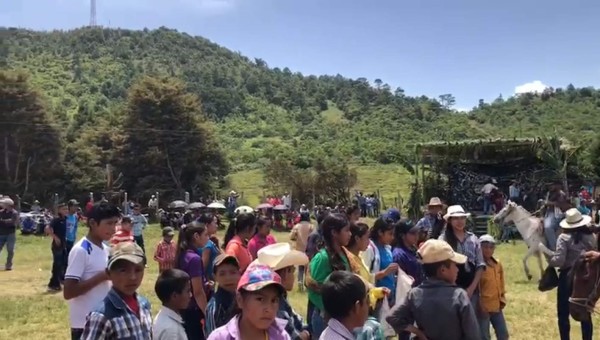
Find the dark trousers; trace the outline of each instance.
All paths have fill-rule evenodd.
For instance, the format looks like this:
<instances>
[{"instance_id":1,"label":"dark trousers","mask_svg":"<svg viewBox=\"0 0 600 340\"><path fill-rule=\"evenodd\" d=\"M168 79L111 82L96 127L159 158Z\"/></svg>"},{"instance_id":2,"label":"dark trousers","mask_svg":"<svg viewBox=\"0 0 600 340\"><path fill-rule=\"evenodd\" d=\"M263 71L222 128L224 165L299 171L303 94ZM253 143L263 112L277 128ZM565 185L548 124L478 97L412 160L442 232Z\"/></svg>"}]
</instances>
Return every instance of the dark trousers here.
<instances>
[{"instance_id":1,"label":"dark trousers","mask_svg":"<svg viewBox=\"0 0 600 340\"><path fill-rule=\"evenodd\" d=\"M68 240L64 243L66 243L66 250L67 256L68 256L70 252L74 245L74 241L68 241Z\"/></svg>"},{"instance_id":2,"label":"dark trousers","mask_svg":"<svg viewBox=\"0 0 600 340\"><path fill-rule=\"evenodd\" d=\"M82 335L83 335L83 329L77 329L71 328L71 340L80 340Z\"/></svg>"},{"instance_id":3,"label":"dark trousers","mask_svg":"<svg viewBox=\"0 0 600 340\"><path fill-rule=\"evenodd\" d=\"M134 236L134 242L145 252L144 242L143 235L139 235L141 236ZM144 265L146 265L146 259L144 259Z\"/></svg>"},{"instance_id":4,"label":"dark trousers","mask_svg":"<svg viewBox=\"0 0 600 340\"><path fill-rule=\"evenodd\" d=\"M567 270L561 270L559 273L559 281L557 289L557 311L559 332L561 340L570 340L570 329L569 298L572 291L572 287L568 277L569 271ZM587 322L581 322L582 340L592 340L593 336L593 325L591 321Z\"/></svg>"},{"instance_id":5,"label":"dark trousers","mask_svg":"<svg viewBox=\"0 0 600 340\"><path fill-rule=\"evenodd\" d=\"M312 301L308 300L307 311L307 321L309 329L312 329L312 314L315 307L311 302Z\"/></svg>"},{"instance_id":6,"label":"dark trousers","mask_svg":"<svg viewBox=\"0 0 600 340\"><path fill-rule=\"evenodd\" d=\"M188 339L206 340L204 333L203 326L204 316L201 310L197 309L187 309L182 312L182 318L184 322L184 327Z\"/></svg>"},{"instance_id":7,"label":"dark trousers","mask_svg":"<svg viewBox=\"0 0 600 340\"><path fill-rule=\"evenodd\" d=\"M61 246L56 248L53 244L52 249L53 262L52 267L52 275L48 284L48 287L53 288L61 288L60 282L64 280L64 276L66 265L66 248Z\"/></svg>"}]
</instances>

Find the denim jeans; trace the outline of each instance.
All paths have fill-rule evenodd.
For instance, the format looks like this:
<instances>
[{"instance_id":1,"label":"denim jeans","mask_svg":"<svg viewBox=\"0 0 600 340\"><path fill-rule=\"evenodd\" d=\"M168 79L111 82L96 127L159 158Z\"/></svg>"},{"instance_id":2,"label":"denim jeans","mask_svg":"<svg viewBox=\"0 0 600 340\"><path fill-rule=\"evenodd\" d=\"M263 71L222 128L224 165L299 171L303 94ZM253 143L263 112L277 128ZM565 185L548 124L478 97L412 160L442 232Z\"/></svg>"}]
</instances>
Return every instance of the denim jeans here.
<instances>
[{"instance_id":1,"label":"denim jeans","mask_svg":"<svg viewBox=\"0 0 600 340\"><path fill-rule=\"evenodd\" d=\"M489 313L489 315L485 317L480 317L480 324L482 336L482 340L491 340L490 325L494 328L495 335L497 340L508 340L509 336L506 322L502 311L499 312Z\"/></svg>"},{"instance_id":2,"label":"denim jeans","mask_svg":"<svg viewBox=\"0 0 600 340\"><path fill-rule=\"evenodd\" d=\"M314 308L312 314L311 320L312 334L312 338L317 339L319 339L322 332L325 330L326 326L323 316L322 317L321 312L318 308Z\"/></svg>"},{"instance_id":3,"label":"denim jeans","mask_svg":"<svg viewBox=\"0 0 600 340\"><path fill-rule=\"evenodd\" d=\"M557 311L559 332L561 340L570 340L570 326L569 299L572 289L568 276L569 272L568 270L559 270L559 281L557 289ZM582 340L592 340L593 336L593 325L591 321L587 322L581 322Z\"/></svg>"},{"instance_id":4,"label":"denim jeans","mask_svg":"<svg viewBox=\"0 0 600 340\"><path fill-rule=\"evenodd\" d=\"M62 246L58 247L52 246L52 254L53 258L52 269L52 275L48 284L48 288L61 288L61 282L64 278L64 276L66 265L66 249Z\"/></svg>"},{"instance_id":5,"label":"denim jeans","mask_svg":"<svg viewBox=\"0 0 600 340\"><path fill-rule=\"evenodd\" d=\"M544 235L546 239L547 245L548 248L553 251L556 250L556 244L558 236L559 224L562 216L555 216L554 212L552 211L547 213L544 219Z\"/></svg>"},{"instance_id":6,"label":"denim jeans","mask_svg":"<svg viewBox=\"0 0 600 340\"><path fill-rule=\"evenodd\" d=\"M16 234L14 231L13 233L6 235L0 235L0 254L6 244L7 252L7 258L5 266L5 269L9 270L12 269L14 253L14 250L16 242Z\"/></svg>"},{"instance_id":7,"label":"denim jeans","mask_svg":"<svg viewBox=\"0 0 600 340\"><path fill-rule=\"evenodd\" d=\"M483 200L483 213L484 215L488 215L491 214L492 210L492 203L491 196L489 195L485 195L484 193Z\"/></svg>"}]
</instances>

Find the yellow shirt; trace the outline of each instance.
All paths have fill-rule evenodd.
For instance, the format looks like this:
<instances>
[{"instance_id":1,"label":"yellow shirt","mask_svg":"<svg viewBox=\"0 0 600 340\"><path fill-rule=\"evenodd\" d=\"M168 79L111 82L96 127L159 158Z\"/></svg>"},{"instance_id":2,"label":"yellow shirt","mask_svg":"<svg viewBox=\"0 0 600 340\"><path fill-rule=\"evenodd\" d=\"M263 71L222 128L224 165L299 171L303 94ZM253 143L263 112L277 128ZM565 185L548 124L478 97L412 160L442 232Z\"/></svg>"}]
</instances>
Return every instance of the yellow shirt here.
<instances>
[{"instance_id":1,"label":"yellow shirt","mask_svg":"<svg viewBox=\"0 0 600 340\"><path fill-rule=\"evenodd\" d=\"M355 264L355 268L356 266L360 272L355 273L362 277L365 281L369 283L374 284L374 275L371 274L368 268L365 264L361 256L357 256L353 254L349 251L346 252L346 253L350 262Z\"/></svg>"},{"instance_id":2,"label":"yellow shirt","mask_svg":"<svg viewBox=\"0 0 600 340\"><path fill-rule=\"evenodd\" d=\"M500 262L493 258L486 262L486 268L483 272L480 282L481 306L487 312L498 312L506 305L505 294L505 288L503 268Z\"/></svg>"}]
</instances>

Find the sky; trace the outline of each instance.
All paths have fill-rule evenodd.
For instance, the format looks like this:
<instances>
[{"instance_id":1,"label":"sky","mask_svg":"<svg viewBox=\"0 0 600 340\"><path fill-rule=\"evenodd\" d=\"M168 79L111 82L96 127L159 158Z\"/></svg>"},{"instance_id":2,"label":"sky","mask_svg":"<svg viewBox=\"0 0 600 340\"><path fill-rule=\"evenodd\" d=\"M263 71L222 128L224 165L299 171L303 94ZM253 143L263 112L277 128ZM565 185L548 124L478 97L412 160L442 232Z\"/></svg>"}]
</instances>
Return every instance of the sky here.
<instances>
[{"instance_id":1,"label":"sky","mask_svg":"<svg viewBox=\"0 0 600 340\"><path fill-rule=\"evenodd\" d=\"M97 23L102 26L134 29L168 27L194 35L198 35L252 58L262 58L272 67L286 67L304 74L338 74L353 78L380 79L394 88L402 87L408 95L434 96L449 93L455 95L457 110L468 109L476 105L480 98L490 102L502 94L505 98L516 93L543 90L546 86L565 87L570 83L578 87L591 86L600 87L600 0L511 0L497 1L475 0L164 0L97 0ZM70 29L89 24L90 0L0 0L0 26L19 27L39 30Z\"/></svg>"}]
</instances>

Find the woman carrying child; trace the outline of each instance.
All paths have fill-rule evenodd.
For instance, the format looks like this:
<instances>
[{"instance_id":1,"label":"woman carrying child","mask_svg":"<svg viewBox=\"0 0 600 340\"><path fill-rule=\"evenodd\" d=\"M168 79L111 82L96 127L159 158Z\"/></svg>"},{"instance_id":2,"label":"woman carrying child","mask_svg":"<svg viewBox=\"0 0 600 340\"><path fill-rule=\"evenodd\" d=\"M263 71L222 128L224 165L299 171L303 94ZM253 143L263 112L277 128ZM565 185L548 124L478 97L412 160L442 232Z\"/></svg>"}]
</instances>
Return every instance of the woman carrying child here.
<instances>
[{"instance_id":1,"label":"woman carrying child","mask_svg":"<svg viewBox=\"0 0 600 340\"><path fill-rule=\"evenodd\" d=\"M572 292L572 288L569 278L569 273L571 269L583 252L587 252L592 250L596 250L597 244L596 240L589 226L591 222L591 217L587 215L582 215L580 211L575 208L571 208L565 212L565 219L560 222L560 226L562 231L557 240L555 254L548 260L551 266L559 268L559 280L557 290L557 311L559 332L561 340L570 340L569 301ZM590 340L593 338L593 326L591 321L581 321L582 340Z\"/></svg>"}]
</instances>

